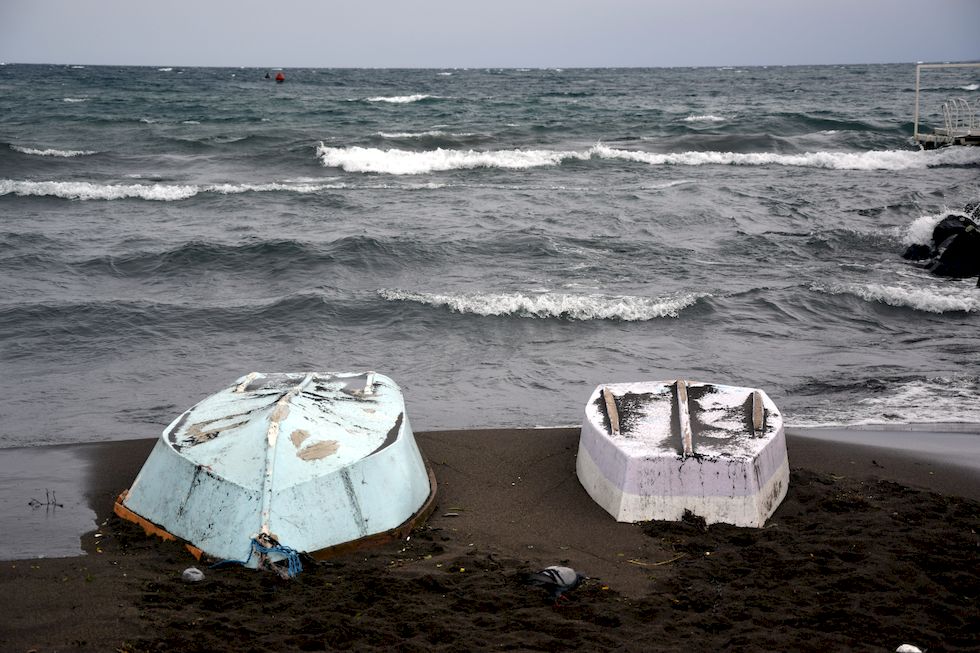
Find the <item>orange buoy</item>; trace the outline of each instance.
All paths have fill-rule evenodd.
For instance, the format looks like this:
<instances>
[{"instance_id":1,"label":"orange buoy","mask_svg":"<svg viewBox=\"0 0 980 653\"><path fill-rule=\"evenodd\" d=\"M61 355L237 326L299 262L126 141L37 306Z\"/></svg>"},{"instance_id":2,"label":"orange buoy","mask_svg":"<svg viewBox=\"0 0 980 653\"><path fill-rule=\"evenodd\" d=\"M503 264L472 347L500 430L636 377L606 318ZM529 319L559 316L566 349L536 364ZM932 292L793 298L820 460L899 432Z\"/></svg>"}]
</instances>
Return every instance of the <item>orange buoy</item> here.
<instances>
[{"instance_id":1,"label":"orange buoy","mask_svg":"<svg viewBox=\"0 0 980 653\"><path fill-rule=\"evenodd\" d=\"M280 73L279 71L274 79L278 82L283 82L285 79L284 73L280 71Z\"/></svg>"}]
</instances>

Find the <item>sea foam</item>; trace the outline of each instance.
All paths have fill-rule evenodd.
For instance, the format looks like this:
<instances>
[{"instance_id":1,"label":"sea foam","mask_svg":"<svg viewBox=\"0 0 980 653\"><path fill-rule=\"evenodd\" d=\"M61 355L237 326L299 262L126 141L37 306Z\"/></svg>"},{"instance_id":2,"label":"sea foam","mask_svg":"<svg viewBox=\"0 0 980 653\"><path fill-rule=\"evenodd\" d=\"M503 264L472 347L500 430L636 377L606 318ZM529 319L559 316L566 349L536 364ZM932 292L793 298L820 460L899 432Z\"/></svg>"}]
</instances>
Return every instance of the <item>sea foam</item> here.
<instances>
[{"instance_id":1,"label":"sea foam","mask_svg":"<svg viewBox=\"0 0 980 653\"><path fill-rule=\"evenodd\" d=\"M410 292L393 289L382 289L377 292L385 300L412 302L439 308L446 308L454 312L484 316L516 316L528 318L557 318L573 320L604 320L643 321L669 317L676 318L683 309L693 305L701 298L709 295L690 293L671 297L651 298L631 296L581 295L551 293L535 294L513 293L469 293L445 294Z\"/></svg>"},{"instance_id":2,"label":"sea foam","mask_svg":"<svg viewBox=\"0 0 980 653\"><path fill-rule=\"evenodd\" d=\"M802 416L793 417L793 427L824 427L845 424L859 426L898 424L906 431L909 424L930 424L958 422L973 424L980 422L980 407L975 400L980 384L980 378L973 376L935 377L884 382L883 387L871 395L860 399L841 402L838 397L833 397L823 405L807 407Z\"/></svg>"},{"instance_id":3,"label":"sea foam","mask_svg":"<svg viewBox=\"0 0 980 653\"><path fill-rule=\"evenodd\" d=\"M945 376L906 381L889 387L883 392L861 399L858 403L862 406L861 414L896 416L901 423L935 423L950 422L950 415L957 415L955 421L977 423L980 419L980 408L975 401L980 382L977 377L949 378ZM880 418L864 418L859 422L870 423L881 422Z\"/></svg>"}]
</instances>

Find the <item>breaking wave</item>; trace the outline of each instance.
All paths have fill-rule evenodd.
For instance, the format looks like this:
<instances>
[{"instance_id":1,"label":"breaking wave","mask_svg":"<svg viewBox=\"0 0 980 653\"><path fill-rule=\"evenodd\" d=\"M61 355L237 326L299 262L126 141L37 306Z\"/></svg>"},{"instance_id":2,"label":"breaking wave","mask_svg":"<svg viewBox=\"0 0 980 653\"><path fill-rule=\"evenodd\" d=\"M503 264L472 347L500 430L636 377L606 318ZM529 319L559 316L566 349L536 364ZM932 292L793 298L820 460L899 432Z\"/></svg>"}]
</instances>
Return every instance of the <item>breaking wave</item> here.
<instances>
[{"instance_id":1,"label":"breaking wave","mask_svg":"<svg viewBox=\"0 0 980 653\"><path fill-rule=\"evenodd\" d=\"M92 155L97 153L96 151L82 150L62 150L50 148L46 149L41 149L25 147L10 144L10 148L18 152L25 154L38 156L70 158L80 156Z\"/></svg>"},{"instance_id":2,"label":"breaking wave","mask_svg":"<svg viewBox=\"0 0 980 653\"><path fill-rule=\"evenodd\" d=\"M78 200L113 200L134 198L153 201L176 201L188 199L200 193L235 194L254 192L276 192L313 193L329 189L344 188L346 185L304 183L296 184L276 183L254 184L219 184L197 185L157 184L99 184L88 182L44 181L40 182L30 181L0 180L0 196L11 194L21 196L54 197Z\"/></svg>"},{"instance_id":3,"label":"breaking wave","mask_svg":"<svg viewBox=\"0 0 980 653\"><path fill-rule=\"evenodd\" d=\"M691 151L679 153L656 153L612 148L600 143L584 151L516 149L486 151L443 149L419 151L359 147L328 147L322 141L316 149L316 156L325 167L337 167L349 172L383 173L401 175L481 168L522 169L559 165L568 160L622 160L658 166L663 165L694 166L713 165L760 166L772 165L847 170L891 170L922 169L950 165L980 165L980 152L971 147L952 147L929 151L893 150L854 152L810 152L798 154L781 154L769 152L747 153L704 151Z\"/></svg>"},{"instance_id":4,"label":"breaking wave","mask_svg":"<svg viewBox=\"0 0 980 653\"><path fill-rule=\"evenodd\" d=\"M699 299L710 295L691 293L672 297L652 298L629 296L581 295L546 293L537 295L518 293L473 293L443 294L408 292L394 289L382 289L377 292L384 300L413 302L438 308L446 308L454 312L484 316L514 316L532 318L554 318L585 321L594 320L644 321L662 318L676 318L682 310L695 304Z\"/></svg>"},{"instance_id":5,"label":"breaking wave","mask_svg":"<svg viewBox=\"0 0 980 653\"><path fill-rule=\"evenodd\" d=\"M912 221L910 225L904 229L899 227L897 230L898 235L901 239L903 245L928 245L932 243L932 232L941 221L946 217L950 215L960 215L970 217L960 209L947 209L939 213L921 216Z\"/></svg>"},{"instance_id":6,"label":"breaking wave","mask_svg":"<svg viewBox=\"0 0 980 653\"><path fill-rule=\"evenodd\" d=\"M483 168L522 169L557 165L567 158L588 159L590 154L571 151L525 150L469 151L441 149L420 152L396 149L385 150L355 146L343 148L328 147L321 142L317 149L317 156L325 167L338 167L348 172L363 172L384 173L400 175L430 173L428 172Z\"/></svg>"},{"instance_id":7,"label":"breaking wave","mask_svg":"<svg viewBox=\"0 0 980 653\"><path fill-rule=\"evenodd\" d=\"M969 147L957 147L928 151L912 151L890 150L855 152L808 152L800 154L713 152L655 153L619 150L598 144L590 150L590 154L599 158L628 160L656 165L741 165L754 166L775 165L832 169L863 170L889 170L922 169L946 165L980 165L980 153Z\"/></svg>"},{"instance_id":8,"label":"breaking wave","mask_svg":"<svg viewBox=\"0 0 980 653\"><path fill-rule=\"evenodd\" d=\"M885 304L896 307L909 308L919 311L940 314L950 312L980 312L980 296L973 292L958 293L956 289L942 290L935 287L915 288L877 284L860 285L856 284L847 284L827 287L813 285L810 290L833 295L849 294L868 302Z\"/></svg>"},{"instance_id":9,"label":"breaking wave","mask_svg":"<svg viewBox=\"0 0 980 653\"><path fill-rule=\"evenodd\" d=\"M917 218L905 229L900 232L903 245L907 246L915 244L930 244L933 231L938 224L949 213L945 212L940 214L930 215L924 215Z\"/></svg>"}]
</instances>

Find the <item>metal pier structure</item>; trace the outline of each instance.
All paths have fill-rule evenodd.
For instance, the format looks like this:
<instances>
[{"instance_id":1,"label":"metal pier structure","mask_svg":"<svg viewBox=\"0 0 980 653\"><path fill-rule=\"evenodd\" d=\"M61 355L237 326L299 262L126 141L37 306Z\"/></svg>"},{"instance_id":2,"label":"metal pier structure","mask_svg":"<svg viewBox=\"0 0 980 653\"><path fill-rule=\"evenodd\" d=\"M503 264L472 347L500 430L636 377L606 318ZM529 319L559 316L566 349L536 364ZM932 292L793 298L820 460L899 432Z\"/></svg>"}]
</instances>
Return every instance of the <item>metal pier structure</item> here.
<instances>
[{"instance_id":1,"label":"metal pier structure","mask_svg":"<svg viewBox=\"0 0 980 653\"><path fill-rule=\"evenodd\" d=\"M950 145L980 145L980 98L972 102L964 98L949 98L942 104L943 127L935 127L931 133L920 133L920 109L921 71L928 69L980 68L980 62L968 63L936 64L917 64L916 69L915 92L915 110L913 140L922 148L929 149Z\"/></svg>"}]
</instances>

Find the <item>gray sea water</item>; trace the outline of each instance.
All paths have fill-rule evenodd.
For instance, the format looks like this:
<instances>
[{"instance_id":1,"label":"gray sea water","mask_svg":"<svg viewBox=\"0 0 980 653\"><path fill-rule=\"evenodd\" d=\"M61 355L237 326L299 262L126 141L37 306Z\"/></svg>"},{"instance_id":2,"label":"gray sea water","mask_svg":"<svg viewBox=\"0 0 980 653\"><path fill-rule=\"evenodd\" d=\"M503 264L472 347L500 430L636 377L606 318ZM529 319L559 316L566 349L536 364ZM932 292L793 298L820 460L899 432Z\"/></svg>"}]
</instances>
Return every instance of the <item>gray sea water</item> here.
<instances>
[{"instance_id":1,"label":"gray sea water","mask_svg":"<svg viewBox=\"0 0 980 653\"><path fill-rule=\"evenodd\" d=\"M980 147L920 151L912 143L914 65L683 69L467 70L287 70L279 85L257 70L10 65L0 67L0 447L152 437L183 410L249 371L380 371L401 384L415 429L577 424L597 383L678 378L760 387L772 397L790 425L980 421L980 292L974 279L939 279L900 257L907 244L926 241L939 218L980 198ZM924 75L923 121L936 125L946 97L978 98L975 69Z\"/></svg>"}]
</instances>

